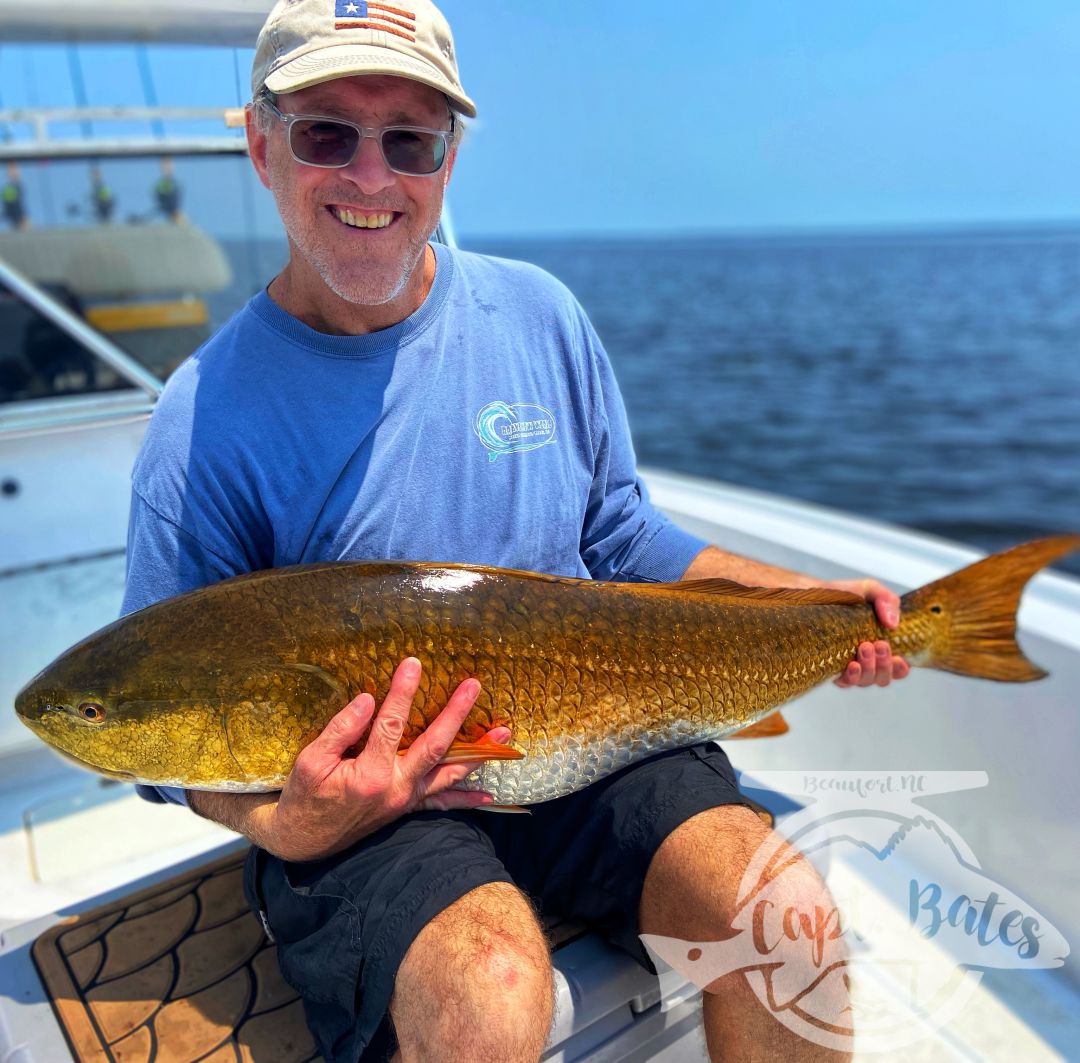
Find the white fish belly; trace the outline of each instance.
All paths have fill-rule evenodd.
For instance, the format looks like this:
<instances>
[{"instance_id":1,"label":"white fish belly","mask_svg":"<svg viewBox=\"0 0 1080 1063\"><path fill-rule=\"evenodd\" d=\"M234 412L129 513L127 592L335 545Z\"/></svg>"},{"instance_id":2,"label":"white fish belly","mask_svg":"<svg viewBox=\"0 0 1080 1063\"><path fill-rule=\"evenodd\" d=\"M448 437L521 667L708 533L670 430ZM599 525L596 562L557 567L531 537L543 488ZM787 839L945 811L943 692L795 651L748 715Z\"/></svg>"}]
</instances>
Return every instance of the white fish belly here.
<instances>
[{"instance_id":1,"label":"white fish belly","mask_svg":"<svg viewBox=\"0 0 1080 1063\"><path fill-rule=\"evenodd\" d=\"M602 739L571 735L531 742L525 757L521 760L486 762L455 787L467 790L484 790L492 794L496 804L525 804L543 802L579 790L623 768L664 751L718 738L732 730L730 726L704 732L700 725L680 721L644 735L638 726Z\"/></svg>"}]
</instances>

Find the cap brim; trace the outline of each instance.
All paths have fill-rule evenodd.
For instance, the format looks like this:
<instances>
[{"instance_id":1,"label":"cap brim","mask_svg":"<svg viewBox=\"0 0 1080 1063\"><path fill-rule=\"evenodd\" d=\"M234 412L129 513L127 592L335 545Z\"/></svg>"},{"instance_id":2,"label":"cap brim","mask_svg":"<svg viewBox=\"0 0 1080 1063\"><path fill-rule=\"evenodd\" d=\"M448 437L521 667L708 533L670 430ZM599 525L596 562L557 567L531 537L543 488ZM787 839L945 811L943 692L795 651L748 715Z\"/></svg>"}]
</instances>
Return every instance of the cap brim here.
<instances>
[{"instance_id":1,"label":"cap brim","mask_svg":"<svg viewBox=\"0 0 1080 1063\"><path fill-rule=\"evenodd\" d=\"M457 111L472 119L476 117L476 105L434 67L386 48L367 48L340 45L311 51L273 70L266 77L265 86L271 93L280 94L295 91L317 84L343 77L380 74L407 78L429 86L447 96Z\"/></svg>"}]
</instances>

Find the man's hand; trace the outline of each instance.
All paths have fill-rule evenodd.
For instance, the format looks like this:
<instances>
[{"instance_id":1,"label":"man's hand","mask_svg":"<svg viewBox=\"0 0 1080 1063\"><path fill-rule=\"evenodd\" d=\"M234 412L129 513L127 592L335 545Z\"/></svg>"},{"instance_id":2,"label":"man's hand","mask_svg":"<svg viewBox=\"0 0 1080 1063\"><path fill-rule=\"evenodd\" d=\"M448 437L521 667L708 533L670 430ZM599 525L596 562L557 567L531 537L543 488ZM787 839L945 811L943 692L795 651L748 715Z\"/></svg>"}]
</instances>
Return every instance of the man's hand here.
<instances>
[{"instance_id":1,"label":"man's hand","mask_svg":"<svg viewBox=\"0 0 1080 1063\"><path fill-rule=\"evenodd\" d=\"M747 586L798 588L822 587L854 593L872 603L879 621L885 628L895 628L899 622L900 598L877 580L868 579L821 582L807 575L767 564L724 551L714 546L705 546L693 560L683 575L683 580L718 578L729 579ZM901 679L909 675L910 667L904 659L893 655L888 641L881 640L859 644L855 658L835 681L839 687L888 685L892 679Z\"/></svg>"},{"instance_id":2,"label":"man's hand","mask_svg":"<svg viewBox=\"0 0 1080 1063\"><path fill-rule=\"evenodd\" d=\"M267 820L261 825L259 845L290 861L312 860L336 853L406 813L422 809L473 808L494 801L486 792L449 790L479 765L475 763L439 765L481 691L479 681L469 678L457 688L442 711L402 755L397 752L420 680L421 664L411 657L399 664L384 702L376 714L374 698L362 693L331 719L321 734L300 753L276 804L266 808ZM503 726L489 731L484 741L507 742L511 731ZM350 753L371 725L366 747L356 757Z\"/></svg>"},{"instance_id":3,"label":"man's hand","mask_svg":"<svg viewBox=\"0 0 1080 1063\"><path fill-rule=\"evenodd\" d=\"M910 667L904 658L894 655L888 642L883 639L873 642L863 642L858 646L856 658L847 665L844 671L834 682L839 687L887 686L894 679L902 679L910 673ZM900 597L875 579L829 581L820 585L829 589L848 591L863 597L873 605L879 621L885 628L894 628L899 624Z\"/></svg>"}]
</instances>

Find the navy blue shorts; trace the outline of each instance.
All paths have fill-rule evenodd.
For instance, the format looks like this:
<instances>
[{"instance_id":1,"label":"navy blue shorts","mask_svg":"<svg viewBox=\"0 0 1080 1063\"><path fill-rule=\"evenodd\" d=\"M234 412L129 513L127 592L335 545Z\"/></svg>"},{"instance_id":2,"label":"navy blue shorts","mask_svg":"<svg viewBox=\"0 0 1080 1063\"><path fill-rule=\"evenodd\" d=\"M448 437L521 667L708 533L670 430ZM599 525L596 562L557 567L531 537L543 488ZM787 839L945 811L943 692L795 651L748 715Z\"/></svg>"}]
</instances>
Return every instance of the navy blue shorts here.
<instances>
[{"instance_id":1,"label":"navy blue shorts","mask_svg":"<svg viewBox=\"0 0 1080 1063\"><path fill-rule=\"evenodd\" d=\"M245 886L250 904L264 914L278 946L278 960L285 979L300 993L314 1038L327 1062L383 1061L396 1048L388 1012L398 968L416 935L433 917L474 888L492 882L511 882L531 896L542 912L582 921L652 970L638 935L638 908L648 864L664 839L680 824L708 808L731 804L754 805L739 792L730 762L720 747L705 744L658 755L563 798L530 806L531 816L476 811L415 813L389 825L344 852L322 861L287 863L253 848L246 867Z\"/></svg>"}]
</instances>

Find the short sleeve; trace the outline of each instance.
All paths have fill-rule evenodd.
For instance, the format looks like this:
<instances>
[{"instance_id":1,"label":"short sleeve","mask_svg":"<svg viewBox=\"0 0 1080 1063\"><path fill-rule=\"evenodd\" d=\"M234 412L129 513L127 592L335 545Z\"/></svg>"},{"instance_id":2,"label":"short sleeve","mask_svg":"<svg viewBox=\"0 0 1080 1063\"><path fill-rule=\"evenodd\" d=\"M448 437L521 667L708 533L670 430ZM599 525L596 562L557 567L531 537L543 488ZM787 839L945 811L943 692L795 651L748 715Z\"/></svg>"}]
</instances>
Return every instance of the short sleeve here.
<instances>
[{"instance_id":1,"label":"short sleeve","mask_svg":"<svg viewBox=\"0 0 1080 1063\"><path fill-rule=\"evenodd\" d=\"M207 548L189 532L156 511L137 491L133 491L128 526L125 591L121 612L124 615L170 597L204 586L246 571L240 559L225 558Z\"/></svg>"},{"instance_id":2,"label":"short sleeve","mask_svg":"<svg viewBox=\"0 0 1080 1063\"><path fill-rule=\"evenodd\" d=\"M591 415L594 474L581 539L581 556L592 577L599 579L648 582L678 581L707 542L679 528L652 506L645 487L637 473L636 460L622 397L608 357L595 333L586 320L585 337L589 359L588 384L592 405Z\"/></svg>"},{"instance_id":3,"label":"short sleeve","mask_svg":"<svg viewBox=\"0 0 1080 1063\"><path fill-rule=\"evenodd\" d=\"M125 592L120 615L125 615L165 599L209 584L239 573L240 569L202 546L193 536L155 511L137 492L133 491L128 526ZM138 785L136 789L140 796L152 802L188 805L186 792L181 788Z\"/></svg>"}]
</instances>

